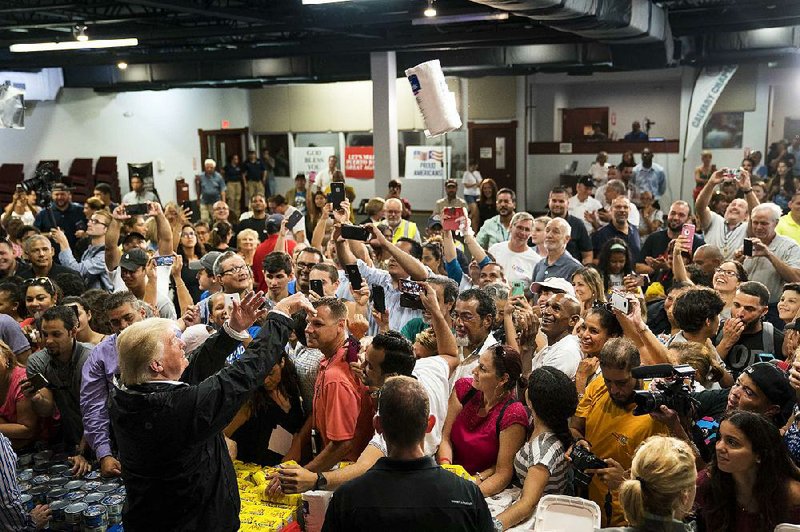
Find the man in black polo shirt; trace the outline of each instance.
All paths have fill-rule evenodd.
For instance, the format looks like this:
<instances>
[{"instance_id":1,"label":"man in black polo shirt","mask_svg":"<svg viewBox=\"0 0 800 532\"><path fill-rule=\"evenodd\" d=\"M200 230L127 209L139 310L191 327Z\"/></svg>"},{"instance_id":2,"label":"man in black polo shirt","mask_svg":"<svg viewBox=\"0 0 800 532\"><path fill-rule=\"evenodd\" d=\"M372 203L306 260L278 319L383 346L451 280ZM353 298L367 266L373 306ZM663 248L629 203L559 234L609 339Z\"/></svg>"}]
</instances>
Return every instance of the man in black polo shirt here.
<instances>
[{"instance_id":1,"label":"man in black polo shirt","mask_svg":"<svg viewBox=\"0 0 800 532\"><path fill-rule=\"evenodd\" d=\"M642 246L641 251L637 258L636 271L641 274L652 274L658 270L671 269L671 258L667 254L669 243L680 235L684 225L688 223L691 212L691 208L687 202L682 200L677 200L671 205L667 219L667 227L649 235ZM692 245L692 253L705 243L703 239L695 233Z\"/></svg>"},{"instance_id":2,"label":"man in black polo shirt","mask_svg":"<svg viewBox=\"0 0 800 532\"><path fill-rule=\"evenodd\" d=\"M570 196L566 189L560 186L552 189L549 195L548 202L549 211L548 215L552 218L558 217L563 218L569 223L571 230L571 235L566 248L570 255L584 264L591 264L593 260L593 251L591 239L582 220L568 213L568 204Z\"/></svg>"},{"instance_id":3,"label":"man in black polo shirt","mask_svg":"<svg viewBox=\"0 0 800 532\"><path fill-rule=\"evenodd\" d=\"M401 376L388 379L382 387L378 405L378 414L373 421L376 431L384 436L387 447L387 457L381 458L365 474L342 485L333 495L326 514L323 532L354 530L408 531L424 529L428 530L491 531L494 525L487 505L478 486L441 468L432 457L425 455L424 444L425 434L433 428L436 420L431 416L428 397L422 385L413 378Z\"/></svg>"},{"instance_id":4,"label":"man in black polo shirt","mask_svg":"<svg viewBox=\"0 0 800 532\"><path fill-rule=\"evenodd\" d=\"M55 228L59 228L64 232L71 247L75 247L76 239L75 235L76 229L76 224L82 223L84 228L87 222L83 210L82 206L71 201L71 193L68 187L62 183L55 183L52 189L52 201L49 206L38 213L35 218L34 225L41 233L49 234L50 230Z\"/></svg>"},{"instance_id":5,"label":"man in black polo shirt","mask_svg":"<svg viewBox=\"0 0 800 532\"><path fill-rule=\"evenodd\" d=\"M613 200L611 207L612 211L612 217L611 222L594 233L591 237L595 255L599 256L600 251L605 243L612 238L619 238L627 242L632 256L638 257L641 249L641 242L638 228L629 223L628 219L631 208L635 208L627 197L619 196Z\"/></svg>"}]
</instances>

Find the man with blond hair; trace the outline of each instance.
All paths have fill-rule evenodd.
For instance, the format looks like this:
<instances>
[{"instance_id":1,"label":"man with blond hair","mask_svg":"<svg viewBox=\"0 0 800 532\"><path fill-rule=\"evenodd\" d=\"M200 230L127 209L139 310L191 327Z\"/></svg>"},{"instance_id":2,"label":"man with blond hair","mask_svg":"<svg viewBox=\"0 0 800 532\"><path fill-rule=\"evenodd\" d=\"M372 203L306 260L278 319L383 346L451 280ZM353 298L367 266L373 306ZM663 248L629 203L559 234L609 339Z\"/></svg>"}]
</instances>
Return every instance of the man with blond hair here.
<instances>
[{"instance_id":1,"label":"man with blond hair","mask_svg":"<svg viewBox=\"0 0 800 532\"><path fill-rule=\"evenodd\" d=\"M123 513L126 528L132 530L151 530L154 522L163 530L207 530L234 531L239 529L239 502L235 474L222 432L248 398L263 382L274 366L288 340L291 324L290 315L303 309L314 316L315 310L301 293L280 301L270 314L260 333L237 362L198 383L179 382L191 367L184 351L185 345L177 333L173 321L160 318L148 319L127 327L117 338L121 386L112 390L110 409L112 425L118 442L122 474L127 490L128 509ZM234 302L230 319L223 324L224 333L236 339L244 340L243 332L265 313L259 309L264 302L262 294L249 293L239 304Z\"/></svg>"}]
</instances>

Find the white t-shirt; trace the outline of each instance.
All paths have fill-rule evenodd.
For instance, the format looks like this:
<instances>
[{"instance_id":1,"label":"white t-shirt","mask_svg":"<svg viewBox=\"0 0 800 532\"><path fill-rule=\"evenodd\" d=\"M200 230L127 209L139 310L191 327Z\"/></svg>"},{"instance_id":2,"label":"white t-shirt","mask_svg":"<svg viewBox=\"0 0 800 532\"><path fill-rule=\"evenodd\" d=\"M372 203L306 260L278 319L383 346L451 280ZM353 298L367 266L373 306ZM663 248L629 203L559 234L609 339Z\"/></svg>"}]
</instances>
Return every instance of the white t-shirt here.
<instances>
[{"instance_id":1,"label":"white t-shirt","mask_svg":"<svg viewBox=\"0 0 800 532\"><path fill-rule=\"evenodd\" d=\"M566 336L551 346L547 346L534 355L532 361L532 371L544 366L551 366L562 371L569 377L574 380L581 357L580 345L577 337L571 334L567 334Z\"/></svg>"},{"instance_id":2,"label":"white t-shirt","mask_svg":"<svg viewBox=\"0 0 800 532\"><path fill-rule=\"evenodd\" d=\"M326 167L326 169L316 174L314 181L311 187L311 192L319 190L324 192L330 185L332 181L332 173Z\"/></svg>"},{"instance_id":3,"label":"white t-shirt","mask_svg":"<svg viewBox=\"0 0 800 532\"><path fill-rule=\"evenodd\" d=\"M598 163L600 162L594 161L590 166L589 171L596 185L603 184L607 181L608 177L607 176L610 163L607 162L603 164Z\"/></svg>"},{"instance_id":4,"label":"white t-shirt","mask_svg":"<svg viewBox=\"0 0 800 532\"><path fill-rule=\"evenodd\" d=\"M475 172L465 171L462 178L463 181L464 193L465 196L479 196L480 192L479 185L482 179L480 172L476 170Z\"/></svg>"},{"instance_id":5,"label":"white t-shirt","mask_svg":"<svg viewBox=\"0 0 800 532\"><path fill-rule=\"evenodd\" d=\"M424 388L428 396L430 407L430 414L434 416L436 421L432 430L424 436L425 455L433 456L437 451L442 438L443 427L446 417L450 392L449 381L449 365L441 356L432 356L427 358L417 359L412 374ZM382 451L386 456L387 450L385 441L382 435L375 433L370 443Z\"/></svg>"},{"instance_id":6,"label":"white t-shirt","mask_svg":"<svg viewBox=\"0 0 800 532\"><path fill-rule=\"evenodd\" d=\"M505 277L509 283L520 280L530 283L533 277L534 268L541 258L533 249L527 247L525 252L515 252L510 250L508 242L500 242L491 246L487 251L494 257L496 262L503 267Z\"/></svg>"},{"instance_id":7,"label":"white t-shirt","mask_svg":"<svg viewBox=\"0 0 800 532\"><path fill-rule=\"evenodd\" d=\"M585 220L584 214L587 212L595 212L603 207L599 200L589 195L586 200L581 202L576 194L568 199L568 210L569 214L584 222L587 232L591 234L594 230L592 224Z\"/></svg>"},{"instance_id":8,"label":"white t-shirt","mask_svg":"<svg viewBox=\"0 0 800 532\"><path fill-rule=\"evenodd\" d=\"M732 230L729 230L723 216L711 211L711 217L709 225L704 232L705 243L719 248L724 260L728 260L732 259L736 252L743 247L743 242L747 232L747 222L742 222Z\"/></svg>"}]
</instances>

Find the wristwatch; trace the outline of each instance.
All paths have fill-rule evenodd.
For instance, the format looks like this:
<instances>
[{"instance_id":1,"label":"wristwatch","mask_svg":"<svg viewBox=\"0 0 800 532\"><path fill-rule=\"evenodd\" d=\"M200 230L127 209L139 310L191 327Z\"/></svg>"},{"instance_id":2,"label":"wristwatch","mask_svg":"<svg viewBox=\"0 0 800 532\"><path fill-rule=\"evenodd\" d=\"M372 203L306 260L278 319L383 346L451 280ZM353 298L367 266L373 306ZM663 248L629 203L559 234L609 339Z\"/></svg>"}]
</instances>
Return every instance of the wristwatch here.
<instances>
[{"instance_id":1,"label":"wristwatch","mask_svg":"<svg viewBox=\"0 0 800 532\"><path fill-rule=\"evenodd\" d=\"M320 473L317 473L317 479L314 485L314 490L325 490L327 487L327 480L321 471Z\"/></svg>"}]
</instances>

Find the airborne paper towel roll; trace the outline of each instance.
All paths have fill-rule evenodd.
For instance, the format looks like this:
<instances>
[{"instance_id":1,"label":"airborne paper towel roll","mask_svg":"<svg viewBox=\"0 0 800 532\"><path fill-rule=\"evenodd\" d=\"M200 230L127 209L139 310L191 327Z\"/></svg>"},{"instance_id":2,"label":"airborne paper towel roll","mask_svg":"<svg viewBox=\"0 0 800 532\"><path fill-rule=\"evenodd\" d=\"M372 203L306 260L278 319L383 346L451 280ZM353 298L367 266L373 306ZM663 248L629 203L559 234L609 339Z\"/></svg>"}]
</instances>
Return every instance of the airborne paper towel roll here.
<instances>
[{"instance_id":1,"label":"airborne paper towel roll","mask_svg":"<svg viewBox=\"0 0 800 532\"><path fill-rule=\"evenodd\" d=\"M462 124L456 105L455 95L448 89L439 60L432 60L408 69L405 72L415 96L419 108L426 126L425 134L429 137L437 136L460 128Z\"/></svg>"}]
</instances>

